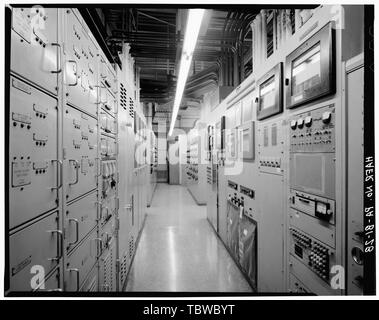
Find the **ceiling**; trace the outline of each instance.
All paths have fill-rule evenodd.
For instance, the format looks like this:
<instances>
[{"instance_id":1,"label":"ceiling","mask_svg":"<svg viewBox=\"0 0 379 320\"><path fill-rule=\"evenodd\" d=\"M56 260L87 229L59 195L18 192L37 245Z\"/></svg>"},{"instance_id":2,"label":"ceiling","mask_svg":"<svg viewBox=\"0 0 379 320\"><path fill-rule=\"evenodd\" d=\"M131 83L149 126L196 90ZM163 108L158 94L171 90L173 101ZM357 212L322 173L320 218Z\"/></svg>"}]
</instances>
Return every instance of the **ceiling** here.
<instances>
[{"instance_id":1,"label":"ceiling","mask_svg":"<svg viewBox=\"0 0 379 320\"><path fill-rule=\"evenodd\" d=\"M150 7L143 7L139 8L133 7L112 6L96 9L105 31L105 40L116 62L123 42L131 43L131 53L140 69L140 85L141 89L140 96L142 102L156 102L160 104L171 104L175 94L177 69L179 62L185 31L187 9L167 7L162 8ZM240 7L230 10L226 9L206 10L193 58L193 62L183 101L200 99L205 90L218 85L220 81L220 68L225 58L235 53L238 46L241 57L247 55L251 49L251 42L250 23L261 8L252 7L252 9Z\"/></svg>"}]
</instances>

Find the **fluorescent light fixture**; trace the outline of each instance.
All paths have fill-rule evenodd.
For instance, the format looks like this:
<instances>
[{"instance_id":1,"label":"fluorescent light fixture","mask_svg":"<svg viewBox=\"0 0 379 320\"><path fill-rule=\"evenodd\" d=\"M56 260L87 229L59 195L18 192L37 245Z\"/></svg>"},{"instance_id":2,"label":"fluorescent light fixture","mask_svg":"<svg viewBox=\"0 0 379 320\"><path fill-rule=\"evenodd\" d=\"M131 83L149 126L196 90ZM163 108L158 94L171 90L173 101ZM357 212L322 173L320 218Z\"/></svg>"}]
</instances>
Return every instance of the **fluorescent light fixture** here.
<instances>
[{"instance_id":1,"label":"fluorescent light fixture","mask_svg":"<svg viewBox=\"0 0 379 320\"><path fill-rule=\"evenodd\" d=\"M190 9L188 13L187 22L180 64L179 73L177 84L172 116L169 134L170 136L172 134L175 124L183 94L186 83L189 70L191 65L192 59L201 25L202 20L205 10L203 9Z\"/></svg>"}]
</instances>

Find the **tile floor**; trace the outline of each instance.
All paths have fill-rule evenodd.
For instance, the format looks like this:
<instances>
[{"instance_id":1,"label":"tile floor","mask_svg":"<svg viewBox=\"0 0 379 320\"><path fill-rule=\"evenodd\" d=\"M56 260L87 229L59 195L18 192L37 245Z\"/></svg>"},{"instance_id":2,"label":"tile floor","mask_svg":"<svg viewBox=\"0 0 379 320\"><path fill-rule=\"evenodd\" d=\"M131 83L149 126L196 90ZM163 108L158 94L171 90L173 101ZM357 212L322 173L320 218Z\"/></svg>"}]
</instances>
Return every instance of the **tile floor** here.
<instances>
[{"instance_id":1,"label":"tile floor","mask_svg":"<svg viewBox=\"0 0 379 320\"><path fill-rule=\"evenodd\" d=\"M221 241L214 232L206 218L206 206L198 206L185 187L176 185L158 184L156 189L151 207L147 209L147 217L126 286L126 291L153 291L208 292L251 292L252 290L248 283L228 253Z\"/></svg>"}]
</instances>

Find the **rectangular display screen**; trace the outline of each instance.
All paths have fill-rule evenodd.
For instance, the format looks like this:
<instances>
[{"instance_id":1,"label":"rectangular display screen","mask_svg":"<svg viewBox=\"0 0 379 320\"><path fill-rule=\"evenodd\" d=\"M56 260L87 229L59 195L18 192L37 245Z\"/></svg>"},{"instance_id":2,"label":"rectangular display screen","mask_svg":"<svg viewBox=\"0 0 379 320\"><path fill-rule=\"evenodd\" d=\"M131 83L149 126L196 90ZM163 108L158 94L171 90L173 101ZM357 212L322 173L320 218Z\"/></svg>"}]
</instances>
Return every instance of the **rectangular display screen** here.
<instances>
[{"instance_id":1,"label":"rectangular display screen","mask_svg":"<svg viewBox=\"0 0 379 320\"><path fill-rule=\"evenodd\" d=\"M275 104L275 97L276 91L275 80L275 76L272 76L260 86L260 110L264 110L274 106Z\"/></svg>"},{"instance_id":2,"label":"rectangular display screen","mask_svg":"<svg viewBox=\"0 0 379 320\"><path fill-rule=\"evenodd\" d=\"M292 84L291 88L294 99L303 99L303 93L311 88L316 87L321 83L321 49L320 42L313 47L309 50L300 56L292 62Z\"/></svg>"}]
</instances>

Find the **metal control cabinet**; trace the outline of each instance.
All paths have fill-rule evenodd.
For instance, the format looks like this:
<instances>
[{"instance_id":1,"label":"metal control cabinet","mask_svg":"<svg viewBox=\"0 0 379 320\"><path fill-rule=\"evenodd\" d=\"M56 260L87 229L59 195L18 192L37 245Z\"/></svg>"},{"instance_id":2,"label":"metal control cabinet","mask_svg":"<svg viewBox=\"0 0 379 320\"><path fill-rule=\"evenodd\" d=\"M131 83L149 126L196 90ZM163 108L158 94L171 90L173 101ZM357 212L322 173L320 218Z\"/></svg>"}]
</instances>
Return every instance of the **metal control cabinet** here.
<instances>
[{"instance_id":1,"label":"metal control cabinet","mask_svg":"<svg viewBox=\"0 0 379 320\"><path fill-rule=\"evenodd\" d=\"M62 54L61 45L58 41L58 9L52 8L34 7L36 8L12 8L11 52L11 70L16 74L26 79L40 88L47 91L53 95L57 95L59 91L58 80L58 75L62 70Z\"/></svg>"},{"instance_id":2,"label":"metal control cabinet","mask_svg":"<svg viewBox=\"0 0 379 320\"><path fill-rule=\"evenodd\" d=\"M38 286L42 284L34 277L35 273L31 272L34 265L36 272L42 270L46 276L58 265L59 261L63 255L63 232L59 230L59 217L58 212L54 212L49 215L36 221L32 224L10 235L10 266L10 291L31 291L38 288L32 285ZM58 286L53 286L53 289L58 289Z\"/></svg>"},{"instance_id":3,"label":"metal control cabinet","mask_svg":"<svg viewBox=\"0 0 379 320\"><path fill-rule=\"evenodd\" d=\"M120 107L118 111L118 128L119 150L119 171L120 175L119 188L119 232L118 237L119 267L119 276L118 280L120 288L124 285L131 261L132 256L130 251L132 247L130 244L131 237L134 237L133 229L135 224L135 220L133 183L134 153L129 151L134 149L134 107L128 95L129 91L126 84L120 80L118 95Z\"/></svg>"},{"instance_id":4,"label":"metal control cabinet","mask_svg":"<svg viewBox=\"0 0 379 320\"><path fill-rule=\"evenodd\" d=\"M78 247L78 248L68 255L65 264L65 291L80 291L81 287L92 268L95 264L97 260L98 256L98 242L97 231L95 228L88 236Z\"/></svg>"},{"instance_id":5,"label":"metal control cabinet","mask_svg":"<svg viewBox=\"0 0 379 320\"><path fill-rule=\"evenodd\" d=\"M11 76L10 93L10 134L9 167L10 179L9 183L10 199L10 207L9 228L11 229L35 218L57 207L58 203L58 190L62 181L60 176L62 172L61 163L58 159L58 139L57 135L58 113L58 101L54 98L39 90L27 83Z\"/></svg>"},{"instance_id":6,"label":"metal control cabinet","mask_svg":"<svg viewBox=\"0 0 379 320\"><path fill-rule=\"evenodd\" d=\"M135 218L127 207L134 208L134 194L138 193L140 212L146 207L146 172L140 168L138 192L133 190L134 142L133 123L134 113L139 102L134 99L135 83L124 83L121 91L117 82L132 78L121 74L121 70L116 71L103 52L77 9L32 7L34 8L12 8L11 35L11 53L9 104L9 216L7 228L9 240L9 257L6 279L5 293L19 291L117 291L125 281L130 262L135 252L137 238L142 226L142 215ZM123 205L119 222L119 204L118 191L120 180L118 157L124 161L122 174L128 181L121 180ZM118 108L119 102L123 107L129 121L119 124ZM35 265L43 269L43 278L33 278ZM124 129L126 133L120 141L117 132ZM120 142L122 154L118 154Z\"/></svg>"},{"instance_id":7,"label":"metal control cabinet","mask_svg":"<svg viewBox=\"0 0 379 320\"><path fill-rule=\"evenodd\" d=\"M363 187L363 150L363 129L361 125L363 122L363 81L364 75L363 60L363 56L359 55L346 63L346 76L348 117L347 121L349 129L348 134L349 141L353 141L347 153L348 161L348 179L348 194L353 194L357 196L348 198L347 223L348 223L347 238L347 262L348 266L347 283L347 293L357 295L363 293L364 273L364 265L363 254L364 250L363 227L363 218L361 212L363 205L363 194L361 194ZM369 207L366 212L367 215L371 214L373 208ZM369 245L373 242L372 239L368 239L367 244Z\"/></svg>"},{"instance_id":8,"label":"metal control cabinet","mask_svg":"<svg viewBox=\"0 0 379 320\"><path fill-rule=\"evenodd\" d=\"M64 75L67 103L79 108L91 115L97 117L98 108L98 92L99 90L97 53L98 49L94 42L90 38L88 33L73 10L68 9L64 11L65 37L64 49L65 57L65 62L64 67L65 71Z\"/></svg>"},{"instance_id":9,"label":"metal control cabinet","mask_svg":"<svg viewBox=\"0 0 379 320\"><path fill-rule=\"evenodd\" d=\"M66 192L66 200L70 201L88 192L97 188L97 178L99 174L99 167L97 135L98 125L96 119L70 106L66 105L64 109L63 131L64 135L63 141L64 149L64 181Z\"/></svg>"},{"instance_id":10,"label":"metal control cabinet","mask_svg":"<svg viewBox=\"0 0 379 320\"><path fill-rule=\"evenodd\" d=\"M98 219L97 210L98 205L97 204L97 193L96 191L91 194L72 203L67 207L65 214L65 248L67 252L71 252L82 240L87 234L97 226Z\"/></svg>"}]
</instances>

